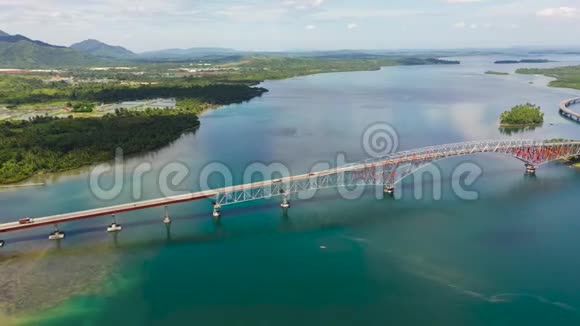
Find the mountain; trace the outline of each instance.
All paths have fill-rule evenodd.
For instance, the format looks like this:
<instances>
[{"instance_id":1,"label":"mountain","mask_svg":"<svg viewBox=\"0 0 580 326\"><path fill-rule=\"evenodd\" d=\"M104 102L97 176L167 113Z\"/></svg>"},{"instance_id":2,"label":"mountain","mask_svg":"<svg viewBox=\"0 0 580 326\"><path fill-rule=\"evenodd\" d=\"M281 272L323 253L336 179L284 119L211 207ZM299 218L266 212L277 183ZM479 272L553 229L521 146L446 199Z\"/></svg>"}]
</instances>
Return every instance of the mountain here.
<instances>
[{"instance_id":1,"label":"mountain","mask_svg":"<svg viewBox=\"0 0 580 326\"><path fill-rule=\"evenodd\" d=\"M113 46L93 39L90 39L71 45L70 48L86 52L98 57L108 58L123 59L130 59L136 57L136 54L127 49L120 46Z\"/></svg>"},{"instance_id":2,"label":"mountain","mask_svg":"<svg viewBox=\"0 0 580 326\"><path fill-rule=\"evenodd\" d=\"M8 34L2 31L0 31L0 42L13 43L19 42L20 41L24 41L33 43L42 46L46 46L58 48L65 48L61 46L57 46L46 43L40 41L32 40L24 36L19 34L13 35Z\"/></svg>"},{"instance_id":3,"label":"mountain","mask_svg":"<svg viewBox=\"0 0 580 326\"><path fill-rule=\"evenodd\" d=\"M11 35L0 31L0 67L17 68L46 67L72 66L91 65L103 63L103 60L87 53L61 46L52 45L41 41L32 40L22 35Z\"/></svg>"}]
</instances>

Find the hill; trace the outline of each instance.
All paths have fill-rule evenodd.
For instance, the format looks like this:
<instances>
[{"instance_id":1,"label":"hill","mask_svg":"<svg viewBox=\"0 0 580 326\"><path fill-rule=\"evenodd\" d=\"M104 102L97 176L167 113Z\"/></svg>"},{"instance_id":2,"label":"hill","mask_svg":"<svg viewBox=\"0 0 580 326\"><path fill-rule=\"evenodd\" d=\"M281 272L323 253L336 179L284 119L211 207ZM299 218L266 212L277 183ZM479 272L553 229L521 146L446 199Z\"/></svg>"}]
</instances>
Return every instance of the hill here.
<instances>
[{"instance_id":1,"label":"hill","mask_svg":"<svg viewBox=\"0 0 580 326\"><path fill-rule=\"evenodd\" d=\"M33 40L21 35L11 35L4 32L0 31L0 67L17 68L44 67L74 66L100 64L102 60L89 54L65 47L53 45L40 41Z\"/></svg>"},{"instance_id":2,"label":"hill","mask_svg":"<svg viewBox=\"0 0 580 326\"><path fill-rule=\"evenodd\" d=\"M70 48L77 50L86 52L97 57L109 58L118 59L130 59L136 57L136 54L125 48L120 46L113 46L93 39L89 39L72 45L71 44Z\"/></svg>"},{"instance_id":3,"label":"hill","mask_svg":"<svg viewBox=\"0 0 580 326\"><path fill-rule=\"evenodd\" d=\"M0 30L0 42L11 43L16 43L22 41L33 43L37 45L50 47L59 48L64 48L66 47L52 45L41 41L33 40L30 39L20 34L12 35L9 34Z\"/></svg>"}]
</instances>

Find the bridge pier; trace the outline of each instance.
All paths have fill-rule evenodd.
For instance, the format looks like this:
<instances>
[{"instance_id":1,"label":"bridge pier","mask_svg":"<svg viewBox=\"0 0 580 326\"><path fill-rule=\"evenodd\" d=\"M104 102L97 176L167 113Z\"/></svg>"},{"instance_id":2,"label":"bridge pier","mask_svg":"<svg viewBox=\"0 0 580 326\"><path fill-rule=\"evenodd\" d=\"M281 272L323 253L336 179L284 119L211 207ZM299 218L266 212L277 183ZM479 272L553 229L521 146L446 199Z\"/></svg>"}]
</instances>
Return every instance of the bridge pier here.
<instances>
[{"instance_id":1,"label":"bridge pier","mask_svg":"<svg viewBox=\"0 0 580 326\"><path fill-rule=\"evenodd\" d=\"M536 170L536 167L534 165L530 164L526 164L525 166L526 170L526 173L529 174L535 174Z\"/></svg>"},{"instance_id":2,"label":"bridge pier","mask_svg":"<svg viewBox=\"0 0 580 326\"><path fill-rule=\"evenodd\" d=\"M214 219L218 220L219 219L221 215L220 211L221 205L217 203L216 202L213 206L213 211L212 215Z\"/></svg>"},{"instance_id":3,"label":"bridge pier","mask_svg":"<svg viewBox=\"0 0 580 326\"><path fill-rule=\"evenodd\" d=\"M64 238L65 237L65 233L59 230L58 225L59 224L55 224L54 226L54 230L51 234L50 232L48 239L51 240L60 240Z\"/></svg>"},{"instance_id":4,"label":"bridge pier","mask_svg":"<svg viewBox=\"0 0 580 326\"><path fill-rule=\"evenodd\" d=\"M286 209L290 207L290 203L288 199L288 196L286 192L284 192L283 195L283 200L280 206L284 209Z\"/></svg>"},{"instance_id":5,"label":"bridge pier","mask_svg":"<svg viewBox=\"0 0 580 326\"><path fill-rule=\"evenodd\" d=\"M171 220L168 213L168 206L165 206L164 209L164 216L163 223L166 224L166 225L171 224L172 221Z\"/></svg>"},{"instance_id":6,"label":"bridge pier","mask_svg":"<svg viewBox=\"0 0 580 326\"><path fill-rule=\"evenodd\" d=\"M384 188L384 193L390 196L392 196L393 195L395 190L395 186L391 184L390 185L386 185Z\"/></svg>"},{"instance_id":7,"label":"bridge pier","mask_svg":"<svg viewBox=\"0 0 580 326\"><path fill-rule=\"evenodd\" d=\"M115 214L112 214L112 219L113 221L111 225L107 228L107 232L111 233L112 232L119 232L122 230L122 226L119 224L117 222Z\"/></svg>"}]
</instances>

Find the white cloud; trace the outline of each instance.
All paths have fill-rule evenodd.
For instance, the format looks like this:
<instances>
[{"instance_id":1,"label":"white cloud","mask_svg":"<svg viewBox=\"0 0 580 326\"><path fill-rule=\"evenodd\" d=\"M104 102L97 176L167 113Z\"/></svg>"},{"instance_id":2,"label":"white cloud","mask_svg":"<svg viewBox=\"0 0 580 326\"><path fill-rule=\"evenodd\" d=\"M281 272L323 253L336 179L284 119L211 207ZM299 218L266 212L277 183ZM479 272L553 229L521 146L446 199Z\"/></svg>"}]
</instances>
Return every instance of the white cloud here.
<instances>
[{"instance_id":1,"label":"white cloud","mask_svg":"<svg viewBox=\"0 0 580 326\"><path fill-rule=\"evenodd\" d=\"M549 8L543 9L537 12L536 13L537 16L544 17L554 17L573 18L579 16L579 11L577 8L567 7L559 7L557 8Z\"/></svg>"},{"instance_id":2,"label":"white cloud","mask_svg":"<svg viewBox=\"0 0 580 326\"><path fill-rule=\"evenodd\" d=\"M216 14L226 17L235 21L244 22L255 22L274 21L278 20L288 12L289 9L277 7L259 8L251 6L233 6L217 11Z\"/></svg>"},{"instance_id":3,"label":"white cloud","mask_svg":"<svg viewBox=\"0 0 580 326\"><path fill-rule=\"evenodd\" d=\"M317 26L313 25L309 25L305 26L305 29L309 30L313 30L317 28Z\"/></svg>"},{"instance_id":4,"label":"white cloud","mask_svg":"<svg viewBox=\"0 0 580 326\"><path fill-rule=\"evenodd\" d=\"M461 29L469 28L470 29L475 29L482 28L488 30L502 30L519 29L520 25L513 23L492 23L488 22L480 23L467 23L463 21L461 21L453 25L454 28Z\"/></svg>"},{"instance_id":5,"label":"white cloud","mask_svg":"<svg viewBox=\"0 0 580 326\"><path fill-rule=\"evenodd\" d=\"M494 5L485 10L485 14L493 17L498 15L507 16L528 16L534 12L530 10L529 5L525 5L521 3L505 3L503 4Z\"/></svg>"},{"instance_id":6,"label":"white cloud","mask_svg":"<svg viewBox=\"0 0 580 326\"><path fill-rule=\"evenodd\" d=\"M356 23L351 23L347 25L347 29L351 30L354 29L358 28L360 26Z\"/></svg>"},{"instance_id":7,"label":"white cloud","mask_svg":"<svg viewBox=\"0 0 580 326\"><path fill-rule=\"evenodd\" d=\"M323 11L313 14L313 18L314 17L321 20L336 20L354 18L358 19L371 18L389 18L396 17L413 16L427 14L427 11L415 10L376 10L354 9L338 9L334 10Z\"/></svg>"},{"instance_id":8,"label":"white cloud","mask_svg":"<svg viewBox=\"0 0 580 326\"><path fill-rule=\"evenodd\" d=\"M483 1L481 0L446 0L447 3L454 4L471 3L475 3Z\"/></svg>"},{"instance_id":9,"label":"white cloud","mask_svg":"<svg viewBox=\"0 0 580 326\"><path fill-rule=\"evenodd\" d=\"M324 2L324 0L284 0L282 3L283 5L288 7L292 7L299 10L303 10L311 8L315 8L321 6Z\"/></svg>"}]
</instances>

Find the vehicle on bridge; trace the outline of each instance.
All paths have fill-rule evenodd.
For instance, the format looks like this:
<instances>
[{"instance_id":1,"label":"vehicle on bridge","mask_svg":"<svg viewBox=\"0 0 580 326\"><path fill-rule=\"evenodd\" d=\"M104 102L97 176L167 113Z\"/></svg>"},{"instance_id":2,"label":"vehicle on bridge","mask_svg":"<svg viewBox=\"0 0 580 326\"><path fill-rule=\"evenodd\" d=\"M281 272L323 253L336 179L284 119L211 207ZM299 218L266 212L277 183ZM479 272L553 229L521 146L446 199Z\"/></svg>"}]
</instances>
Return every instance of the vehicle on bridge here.
<instances>
[{"instance_id":1,"label":"vehicle on bridge","mask_svg":"<svg viewBox=\"0 0 580 326\"><path fill-rule=\"evenodd\" d=\"M18 223L21 225L26 224L34 223L34 219L30 218L31 217L27 217L25 218L19 219Z\"/></svg>"}]
</instances>

